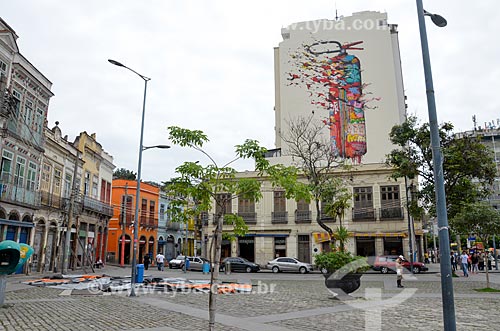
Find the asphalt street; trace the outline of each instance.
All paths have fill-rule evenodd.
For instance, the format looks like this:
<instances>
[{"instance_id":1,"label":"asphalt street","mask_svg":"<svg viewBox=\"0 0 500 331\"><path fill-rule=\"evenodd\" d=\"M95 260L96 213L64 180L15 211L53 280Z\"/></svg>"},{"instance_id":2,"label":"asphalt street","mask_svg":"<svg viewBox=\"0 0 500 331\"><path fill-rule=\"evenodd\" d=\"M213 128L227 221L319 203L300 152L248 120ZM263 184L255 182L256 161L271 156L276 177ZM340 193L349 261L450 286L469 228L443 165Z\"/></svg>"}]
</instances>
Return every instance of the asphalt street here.
<instances>
[{"instance_id":1,"label":"asphalt street","mask_svg":"<svg viewBox=\"0 0 500 331\"><path fill-rule=\"evenodd\" d=\"M352 294L354 299L349 301L337 300L324 285L324 278L320 273L314 273L305 275L263 272L247 274L243 273L221 274L221 281L252 283L252 292L248 294L230 294L218 295L216 330L309 330L313 329L340 330L443 330L443 323L439 265L431 263L429 272L414 276L405 273L404 289L396 288L396 274L383 275L373 272L363 275L361 288ZM22 282L39 278L40 274L14 275L8 277L5 307L0 308L0 330L148 330L152 331L189 330L208 330L208 294L199 292L172 292L154 291L149 288L137 289L137 297L129 297L127 291L103 292L85 289L85 283L74 289L29 286ZM500 315L496 312L500 302L500 293L482 293L474 290L486 287L486 278L484 273L453 279L457 330L500 330ZM171 270L160 271L150 267L145 276L185 278L193 280L209 279L209 275L198 272ZM95 273L116 276L130 276L130 268L107 266L102 269L97 269ZM491 287L500 289L500 273L493 271L490 275Z\"/></svg>"}]
</instances>

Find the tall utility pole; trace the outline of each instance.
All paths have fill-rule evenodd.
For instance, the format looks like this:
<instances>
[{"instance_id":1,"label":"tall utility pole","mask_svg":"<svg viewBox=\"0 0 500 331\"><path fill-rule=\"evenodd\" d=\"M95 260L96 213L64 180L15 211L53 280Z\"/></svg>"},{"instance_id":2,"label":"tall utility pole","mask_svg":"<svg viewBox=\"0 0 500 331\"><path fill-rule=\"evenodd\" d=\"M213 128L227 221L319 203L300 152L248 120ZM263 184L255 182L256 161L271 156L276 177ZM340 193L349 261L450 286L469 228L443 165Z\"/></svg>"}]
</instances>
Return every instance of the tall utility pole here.
<instances>
[{"instance_id":1,"label":"tall utility pole","mask_svg":"<svg viewBox=\"0 0 500 331\"><path fill-rule=\"evenodd\" d=\"M437 114L434 92L432 73L425 21L425 16L430 16L433 23L439 27L443 27L447 25L446 20L441 16L436 14L432 14L424 10L422 0L416 0L418 21L420 35L426 90L429 120L429 127L431 142L434 182L435 180L436 210L438 222L438 228L440 252L441 257L440 262L442 301L444 331L456 331L456 322L454 300L454 291L453 287L449 240L449 228L446 202L441 145L439 133Z\"/></svg>"},{"instance_id":2,"label":"tall utility pole","mask_svg":"<svg viewBox=\"0 0 500 331\"><path fill-rule=\"evenodd\" d=\"M65 249L63 257L63 267L62 274L68 274L69 258L71 255L71 247L70 243L71 239L71 233L73 222L73 216L74 202L76 194L77 194L76 189L76 180L78 172L79 161L80 155L80 151L77 149L73 176L72 187L71 191L68 212L68 217L66 233L65 242Z\"/></svg>"},{"instance_id":3,"label":"tall utility pole","mask_svg":"<svg viewBox=\"0 0 500 331\"><path fill-rule=\"evenodd\" d=\"M411 189L413 185L413 182L409 187L407 182L407 178L405 175L405 182L406 198L407 206L408 228L409 249L410 261L410 272L413 273L414 254L413 253L413 232L412 219L410 213L410 203L409 190L411 193Z\"/></svg>"},{"instance_id":4,"label":"tall utility pole","mask_svg":"<svg viewBox=\"0 0 500 331\"><path fill-rule=\"evenodd\" d=\"M126 214L127 216L128 200L128 192L127 194L128 187L128 183L126 183L125 188L125 194L124 205L122 209L123 212L122 217L122 232L121 251L120 262L120 266L124 267L125 263L124 261L125 251L125 245L126 227L126 223L127 219Z\"/></svg>"}]
</instances>

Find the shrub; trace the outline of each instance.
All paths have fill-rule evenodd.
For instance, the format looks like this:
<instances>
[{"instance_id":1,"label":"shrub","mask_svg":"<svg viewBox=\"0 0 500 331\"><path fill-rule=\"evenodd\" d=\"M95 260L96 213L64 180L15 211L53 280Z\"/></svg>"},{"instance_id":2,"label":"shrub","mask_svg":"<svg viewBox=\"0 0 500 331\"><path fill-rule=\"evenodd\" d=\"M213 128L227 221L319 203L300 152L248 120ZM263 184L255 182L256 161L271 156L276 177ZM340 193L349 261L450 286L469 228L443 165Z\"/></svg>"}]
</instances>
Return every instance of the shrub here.
<instances>
[{"instance_id":1,"label":"shrub","mask_svg":"<svg viewBox=\"0 0 500 331\"><path fill-rule=\"evenodd\" d=\"M335 251L331 252L323 252L315 256L315 263L317 267L321 270L323 274L342 273L340 274L355 273L362 273L370 269L370 267L367 262L366 257L353 255L349 252L343 251Z\"/></svg>"}]
</instances>

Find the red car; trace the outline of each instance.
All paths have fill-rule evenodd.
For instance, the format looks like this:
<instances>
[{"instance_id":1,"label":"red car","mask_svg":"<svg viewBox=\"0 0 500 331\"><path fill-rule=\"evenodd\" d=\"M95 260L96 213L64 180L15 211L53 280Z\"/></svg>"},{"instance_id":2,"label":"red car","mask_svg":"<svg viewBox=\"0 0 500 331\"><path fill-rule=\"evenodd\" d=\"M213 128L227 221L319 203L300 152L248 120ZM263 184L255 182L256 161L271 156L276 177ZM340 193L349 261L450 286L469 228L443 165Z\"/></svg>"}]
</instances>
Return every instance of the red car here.
<instances>
[{"instance_id":1,"label":"red car","mask_svg":"<svg viewBox=\"0 0 500 331\"><path fill-rule=\"evenodd\" d=\"M399 255L386 255L384 256L376 256L372 266L372 270L379 271L385 274L389 272L395 272L396 266L396 261ZM429 270L424 263L419 262L415 261L413 264L413 273L418 273ZM410 261L405 259L402 264L406 269L410 270Z\"/></svg>"}]
</instances>

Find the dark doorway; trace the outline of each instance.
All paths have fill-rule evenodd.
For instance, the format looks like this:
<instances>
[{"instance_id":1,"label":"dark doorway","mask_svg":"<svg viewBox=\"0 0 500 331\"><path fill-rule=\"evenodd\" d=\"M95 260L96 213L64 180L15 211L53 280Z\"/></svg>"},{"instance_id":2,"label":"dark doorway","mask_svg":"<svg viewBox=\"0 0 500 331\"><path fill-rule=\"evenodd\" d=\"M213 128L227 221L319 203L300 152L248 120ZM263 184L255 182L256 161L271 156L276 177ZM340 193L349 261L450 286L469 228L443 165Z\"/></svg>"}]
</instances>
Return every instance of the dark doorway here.
<instances>
[{"instance_id":1,"label":"dark doorway","mask_svg":"<svg viewBox=\"0 0 500 331\"><path fill-rule=\"evenodd\" d=\"M231 255L231 241L227 239L223 239L222 241L221 248L221 259L232 256ZM211 256L213 255L213 252L210 252Z\"/></svg>"},{"instance_id":2,"label":"dark doorway","mask_svg":"<svg viewBox=\"0 0 500 331\"><path fill-rule=\"evenodd\" d=\"M384 255L402 255L403 253L403 249L402 238L400 237L388 237L384 238Z\"/></svg>"},{"instance_id":3,"label":"dark doorway","mask_svg":"<svg viewBox=\"0 0 500 331\"><path fill-rule=\"evenodd\" d=\"M169 261L175 258L176 257L175 244L175 239L173 236L169 236L168 238L167 236L166 251L164 252L166 260Z\"/></svg>"},{"instance_id":4,"label":"dark doorway","mask_svg":"<svg viewBox=\"0 0 500 331\"><path fill-rule=\"evenodd\" d=\"M129 235L125 235L125 239L124 258L124 264L130 264L130 251L131 247L130 243L131 243L130 237ZM122 250L122 236L120 236L119 239L119 246L118 244L119 249L118 262L121 262Z\"/></svg>"},{"instance_id":5,"label":"dark doorway","mask_svg":"<svg viewBox=\"0 0 500 331\"><path fill-rule=\"evenodd\" d=\"M239 237L238 239L239 251L239 256L253 262L255 261L255 241L253 237Z\"/></svg>"},{"instance_id":6,"label":"dark doorway","mask_svg":"<svg viewBox=\"0 0 500 331\"><path fill-rule=\"evenodd\" d=\"M366 257L371 256L375 256L375 238L371 237L357 237L356 240L356 250L357 250L356 254L360 256L364 256Z\"/></svg>"},{"instance_id":7,"label":"dark doorway","mask_svg":"<svg viewBox=\"0 0 500 331\"><path fill-rule=\"evenodd\" d=\"M308 235L298 235L298 257L297 257L300 261L308 263L311 263L310 241L310 236Z\"/></svg>"}]
</instances>

